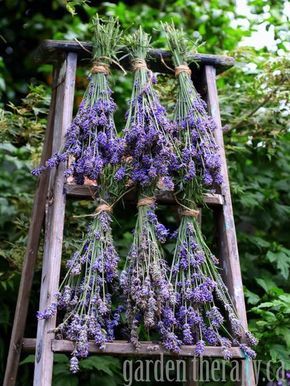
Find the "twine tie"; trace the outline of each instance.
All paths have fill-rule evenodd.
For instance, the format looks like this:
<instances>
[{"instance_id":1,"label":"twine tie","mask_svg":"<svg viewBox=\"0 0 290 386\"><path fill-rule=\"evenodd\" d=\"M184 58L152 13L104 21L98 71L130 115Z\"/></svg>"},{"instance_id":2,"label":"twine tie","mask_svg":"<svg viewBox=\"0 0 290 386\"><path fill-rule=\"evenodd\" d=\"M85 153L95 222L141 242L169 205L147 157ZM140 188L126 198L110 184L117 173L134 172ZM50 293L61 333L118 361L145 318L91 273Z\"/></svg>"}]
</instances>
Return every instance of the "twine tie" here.
<instances>
[{"instance_id":1,"label":"twine tie","mask_svg":"<svg viewBox=\"0 0 290 386\"><path fill-rule=\"evenodd\" d=\"M155 198L153 197L143 197L145 198L141 198L138 200L137 207L144 206L149 206L155 203Z\"/></svg>"},{"instance_id":2,"label":"twine tie","mask_svg":"<svg viewBox=\"0 0 290 386\"><path fill-rule=\"evenodd\" d=\"M180 73L184 72L188 74L190 77L191 75L191 70L188 65L180 65L176 67L175 68L175 76L177 77Z\"/></svg>"},{"instance_id":3,"label":"twine tie","mask_svg":"<svg viewBox=\"0 0 290 386\"><path fill-rule=\"evenodd\" d=\"M102 62L95 61L93 64L91 71L92 74L101 73L108 75L110 71L109 70L109 65L105 63L100 63Z\"/></svg>"}]
</instances>

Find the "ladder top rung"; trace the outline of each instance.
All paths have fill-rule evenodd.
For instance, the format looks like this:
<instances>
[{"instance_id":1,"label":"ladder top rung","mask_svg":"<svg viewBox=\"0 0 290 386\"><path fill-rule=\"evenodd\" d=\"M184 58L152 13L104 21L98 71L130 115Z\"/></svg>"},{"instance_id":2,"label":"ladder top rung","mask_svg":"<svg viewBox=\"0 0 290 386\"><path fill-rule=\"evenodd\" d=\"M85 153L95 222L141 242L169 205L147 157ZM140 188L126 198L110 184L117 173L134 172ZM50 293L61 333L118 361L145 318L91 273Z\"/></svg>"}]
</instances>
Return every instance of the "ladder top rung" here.
<instances>
[{"instance_id":1,"label":"ladder top rung","mask_svg":"<svg viewBox=\"0 0 290 386\"><path fill-rule=\"evenodd\" d=\"M78 185L69 183L65 183L65 193L70 197L80 199L92 199L96 191L96 187L92 185ZM223 195L219 194L214 194L208 193L204 195L204 202L209 205L224 205L224 199ZM172 193L168 192L162 192L159 194L157 194L157 200L160 204L164 203L165 204L176 204L176 200L174 198ZM124 196L125 201L132 201L132 202L136 201L136 194L133 190Z\"/></svg>"},{"instance_id":2,"label":"ladder top rung","mask_svg":"<svg viewBox=\"0 0 290 386\"><path fill-rule=\"evenodd\" d=\"M73 52L77 53L80 59L86 59L91 58L92 44L91 42L81 42L66 40L44 40L35 51L33 56L35 61L39 63L53 63L59 61L62 54L65 54L69 52ZM197 66L194 65L194 61L199 64L199 68L201 68L205 65L211 65L215 67L218 73L221 73L234 65L234 58L223 55L201 54L197 53L191 55L189 62L192 62L192 68L196 70ZM173 73L168 67L172 67L171 54L167 51L159 49L153 49L149 51L147 63L153 71L165 73ZM128 70L130 69L130 65L128 57L121 60L121 65ZM121 59L126 52L124 48L118 55ZM86 60L84 64L89 64ZM81 65L84 62L80 62Z\"/></svg>"},{"instance_id":3,"label":"ladder top rung","mask_svg":"<svg viewBox=\"0 0 290 386\"><path fill-rule=\"evenodd\" d=\"M146 341L147 342L140 342L140 349L136 350L132 345L126 341L115 341L111 343L106 343L104 350L99 350L93 341L89 343L89 352L93 354L118 355L145 356L158 356L161 354L172 356L176 356L176 354L172 354L161 347L158 343ZM71 353L74 348L74 344L72 341L64 340L58 340L54 339L51 344L52 352L58 352ZM223 357L222 348L217 346L205 346L204 357ZM24 338L23 343L23 350L31 352L35 351L36 339ZM194 357L195 346L187 346L183 345L179 356L186 357ZM244 355L238 347L233 347L230 349L233 358L238 358L243 359Z\"/></svg>"}]
</instances>

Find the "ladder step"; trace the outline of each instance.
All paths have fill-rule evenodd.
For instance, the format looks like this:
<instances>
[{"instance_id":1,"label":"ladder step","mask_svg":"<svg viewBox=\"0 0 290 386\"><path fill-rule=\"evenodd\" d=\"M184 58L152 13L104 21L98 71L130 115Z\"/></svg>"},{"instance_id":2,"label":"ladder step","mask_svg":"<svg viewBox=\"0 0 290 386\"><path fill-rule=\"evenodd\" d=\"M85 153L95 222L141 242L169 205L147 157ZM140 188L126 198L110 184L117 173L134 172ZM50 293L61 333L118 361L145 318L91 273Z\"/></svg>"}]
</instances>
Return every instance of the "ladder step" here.
<instances>
[{"instance_id":1,"label":"ladder step","mask_svg":"<svg viewBox=\"0 0 290 386\"><path fill-rule=\"evenodd\" d=\"M65 185L65 192L68 196L72 198L83 199L89 199L93 196L96 191L96 186L90 185L79 185L67 183ZM208 193L204 195L204 202L209 205L224 205L224 199L223 195L219 194L212 194ZM168 192L162 192L159 194L157 194L157 201L162 204L162 203L167 204L176 204L175 200L172 193ZM134 191L132 191L127 194L123 197L127 201L136 201L136 195Z\"/></svg>"},{"instance_id":2,"label":"ladder step","mask_svg":"<svg viewBox=\"0 0 290 386\"><path fill-rule=\"evenodd\" d=\"M137 352L132 345L126 341L115 341L111 343L107 343L104 350L99 350L93 341L89 343L89 351L90 353L110 355L153 356L158 356L161 354L172 356L176 356L176 354L172 354L161 347L158 343L146 341L147 342L140 342L140 348ZM66 340L56 340L52 340L52 352L64 352L71 353L74 348L73 342ZM223 357L222 348L217 346L206 346L203 357ZM24 338L23 341L23 350L30 352L35 352L36 339ZM194 357L194 352L195 346L181 346L181 351L178 357ZM233 358L239 359L243 359L244 355L238 347L233 347L228 350L230 350Z\"/></svg>"}]
</instances>

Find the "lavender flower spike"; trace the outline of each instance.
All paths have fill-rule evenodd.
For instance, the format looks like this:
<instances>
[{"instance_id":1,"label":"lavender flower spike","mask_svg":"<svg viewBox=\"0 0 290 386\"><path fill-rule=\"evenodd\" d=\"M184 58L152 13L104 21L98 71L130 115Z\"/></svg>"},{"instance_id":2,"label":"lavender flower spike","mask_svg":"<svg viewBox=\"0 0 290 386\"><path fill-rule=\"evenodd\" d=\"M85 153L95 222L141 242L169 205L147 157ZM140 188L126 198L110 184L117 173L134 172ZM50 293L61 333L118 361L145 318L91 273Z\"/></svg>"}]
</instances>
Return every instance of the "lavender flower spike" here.
<instances>
[{"instance_id":1,"label":"lavender flower spike","mask_svg":"<svg viewBox=\"0 0 290 386\"><path fill-rule=\"evenodd\" d=\"M157 94L153 87L156 80L152 73L148 68L145 60L150 44L150 37L140 28L128 39L127 44L132 62L134 74L134 84L128 111L126 124L124 132L126 145L126 153L131 159L132 168L131 179L143 187L156 185L158 181L161 181L165 189L173 190L173 183L170 172L172 165L176 163L176 158L171 141L169 139L172 133L172 126L167 117L165 109L161 104Z\"/></svg>"}]
</instances>

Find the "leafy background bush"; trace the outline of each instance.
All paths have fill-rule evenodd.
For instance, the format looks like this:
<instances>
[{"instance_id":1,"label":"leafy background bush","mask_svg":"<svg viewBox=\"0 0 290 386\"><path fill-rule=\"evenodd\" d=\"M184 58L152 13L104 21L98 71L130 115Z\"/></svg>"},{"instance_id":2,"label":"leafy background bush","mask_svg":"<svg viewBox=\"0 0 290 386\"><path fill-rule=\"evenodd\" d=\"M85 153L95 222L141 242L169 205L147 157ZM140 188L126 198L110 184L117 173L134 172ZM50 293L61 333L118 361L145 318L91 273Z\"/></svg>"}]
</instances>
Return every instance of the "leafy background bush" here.
<instances>
[{"instance_id":1,"label":"leafy background bush","mask_svg":"<svg viewBox=\"0 0 290 386\"><path fill-rule=\"evenodd\" d=\"M159 29L159 21L173 21L179 26L183 26L193 38L201 37L205 44L201 46L200 51L217 54L226 53L236 58L236 67L219 76L218 85L225 136L241 262L250 326L259 339L258 356L264 363L271 359L277 368L281 359L290 370L290 293L289 278L290 256L290 194L289 89L289 60L285 55L289 33L289 21L285 15L286 1L248 0L252 16L247 26L240 25L244 17L239 15L234 0L206 1L175 0L94 2L72 1L65 3L60 0L18 1L4 0L0 12L1 44L0 69L0 148L0 234L1 238L0 255L0 376L4 374L7 352L28 228L35 183L29 172L38 162L42 145L50 96L51 68L47 64L36 68L30 54L44 38L85 40L90 38L88 27L89 18L96 13L118 16L128 34L139 22L153 35L157 46L162 46L164 41ZM80 376L69 375L66 355L58 354L55 359L54 385L117 385L122 384L121 359L108 357L90 357L83 361ZM64 246L65 255L69 254L75 244L75 240L85 229L85 221L73 218L72 214L87 212L88 202L73 203L69 205ZM239 44L243 38L250 35L261 22L274 32L275 44L274 49L246 47ZM114 73L113 86L117 102L120 108L116 118L121 126L130 90L130 76L125 77ZM31 297L31 312L28 318L26 336L34 337L36 324L35 315L38 305L41 260L39 261ZM119 219L115 229L121 254L125 256L131 237L130 232L134 218L128 223L128 217ZM33 357L23 354L18 385L30 385ZM76 107L86 83L84 70L78 70ZM169 105L173 102L167 96L163 101ZM169 87L161 77L162 88Z\"/></svg>"}]
</instances>

